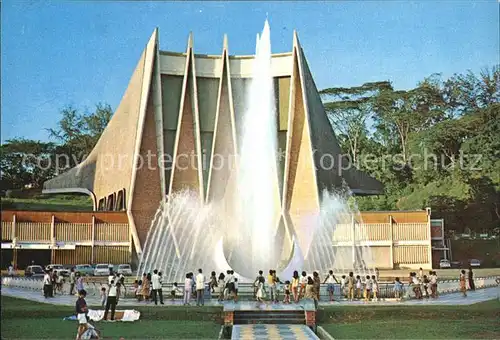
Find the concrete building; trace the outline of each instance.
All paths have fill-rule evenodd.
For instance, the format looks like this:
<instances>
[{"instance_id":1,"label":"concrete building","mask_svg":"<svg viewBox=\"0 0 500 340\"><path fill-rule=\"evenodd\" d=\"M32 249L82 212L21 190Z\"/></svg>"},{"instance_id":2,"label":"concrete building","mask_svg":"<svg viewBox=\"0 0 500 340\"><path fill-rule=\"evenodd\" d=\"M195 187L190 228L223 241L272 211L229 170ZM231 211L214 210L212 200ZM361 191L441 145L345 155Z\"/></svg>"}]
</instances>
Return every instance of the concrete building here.
<instances>
[{"instance_id":1,"label":"concrete building","mask_svg":"<svg viewBox=\"0 0 500 340\"><path fill-rule=\"evenodd\" d=\"M243 114L254 60L254 56L233 56L229 54L228 39L224 37L220 56L195 54L192 34L189 37L185 53L159 51L158 30L155 30L142 53L120 104L91 154L78 166L46 182L43 189L44 193L84 192L92 197L96 211L126 211L132 249L137 254L141 254L150 223L161 201L171 193L186 189L197 192L203 202L228 200L234 169L229 166L231 157L237 154ZM336 161L341 151L326 114L298 38L294 32L292 52L272 55L272 71L275 85L278 138L278 146L285 156L281 158L275 180L276 196L276 223L291 233L303 216L319 210L322 189L339 188L345 181L355 195L381 194L383 187L378 181L353 168L340 171L344 163L324 164L326 154Z\"/></svg>"},{"instance_id":2,"label":"concrete building","mask_svg":"<svg viewBox=\"0 0 500 340\"><path fill-rule=\"evenodd\" d=\"M33 261L37 264L61 263L65 264L106 263L120 264L133 262L133 245L127 213L123 211L119 212L47 212L25 211L3 211L1 217L2 259L2 268L6 268L12 261L23 269ZM410 211L362 212L358 220L348 225L339 225L334 244L340 252L350 252L352 245L352 234L358 244L369 246L377 267L386 269L407 268L437 268L440 259L445 257L447 248L443 247L444 237L442 220L430 220L430 210Z\"/></svg>"}]
</instances>

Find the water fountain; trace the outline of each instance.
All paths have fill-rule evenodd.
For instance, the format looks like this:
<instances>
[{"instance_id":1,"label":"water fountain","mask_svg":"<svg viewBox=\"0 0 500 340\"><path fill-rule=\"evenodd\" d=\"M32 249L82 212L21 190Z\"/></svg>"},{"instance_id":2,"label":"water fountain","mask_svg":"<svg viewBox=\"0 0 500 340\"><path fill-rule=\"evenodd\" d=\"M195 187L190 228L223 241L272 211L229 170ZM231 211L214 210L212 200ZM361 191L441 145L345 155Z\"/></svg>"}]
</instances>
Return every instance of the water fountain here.
<instances>
[{"instance_id":1,"label":"water fountain","mask_svg":"<svg viewBox=\"0 0 500 340\"><path fill-rule=\"evenodd\" d=\"M202 203L196 193L183 191L170 194L167 201L161 204L151 225L139 266L139 273L158 269L163 272L165 282L182 281L185 273L202 268L207 272L214 270L220 272L232 268L243 281L253 278L258 270L278 269L281 278L290 277L293 270L319 271L322 275L332 268L338 273L347 271L363 261L366 267L370 267L370 251L359 242L349 242L353 239L362 240L362 230L355 230L355 221L359 221L358 213L349 211L346 195L324 192L319 213L303 222L310 239L305 253L297 244L297 235L292 235L291 252L286 264L280 267L284 239L277 236L276 196L280 194L276 182L278 165L276 156L277 150L277 126L274 87L271 65L270 27L266 19L263 31L256 39L256 55L253 62L253 76L247 96L248 100L243 119L242 135L238 142L239 152L232 180L235 184L228 194L230 204L223 202Z\"/></svg>"}]
</instances>

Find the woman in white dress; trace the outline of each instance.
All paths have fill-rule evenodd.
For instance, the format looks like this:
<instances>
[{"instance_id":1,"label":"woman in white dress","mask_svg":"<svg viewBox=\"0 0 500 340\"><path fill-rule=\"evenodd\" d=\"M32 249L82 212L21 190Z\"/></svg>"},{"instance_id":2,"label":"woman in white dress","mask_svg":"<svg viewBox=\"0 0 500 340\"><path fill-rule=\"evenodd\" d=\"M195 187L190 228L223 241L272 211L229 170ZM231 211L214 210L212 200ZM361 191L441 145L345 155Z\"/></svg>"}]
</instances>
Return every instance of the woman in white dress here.
<instances>
[{"instance_id":1,"label":"woman in white dress","mask_svg":"<svg viewBox=\"0 0 500 340\"><path fill-rule=\"evenodd\" d=\"M264 277L260 277L258 283L258 285L256 297L258 302L263 302L263 300L265 297L265 291L264 289L265 281Z\"/></svg>"}]
</instances>

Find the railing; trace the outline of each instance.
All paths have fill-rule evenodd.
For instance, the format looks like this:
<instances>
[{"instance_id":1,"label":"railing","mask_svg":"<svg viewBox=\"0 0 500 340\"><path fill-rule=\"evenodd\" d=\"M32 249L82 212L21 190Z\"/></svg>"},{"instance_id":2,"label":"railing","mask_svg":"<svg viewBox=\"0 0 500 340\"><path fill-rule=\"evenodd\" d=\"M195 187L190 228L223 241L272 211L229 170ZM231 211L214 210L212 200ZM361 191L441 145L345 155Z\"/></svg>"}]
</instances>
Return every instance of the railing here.
<instances>
[{"instance_id":1,"label":"railing","mask_svg":"<svg viewBox=\"0 0 500 340\"><path fill-rule=\"evenodd\" d=\"M38 290L42 294L43 282L41 278L11 277L2 277L2 286L30 290ZM105 286L107 280L104 277L102 280L88 279L84 282L84 288L87 292L88 296L99 296L101 287ZM459 291L459 280L443 280L438 282L438 294L445 294ZM379 283L379 288L378 297L382 299L394 298L394 287L393 283ZM254 286L250 283L240 283L238 287L238 294L240 298L252 298L254 293ZM497 286L496 277L487 277L483 278L475 278L475 285L477 289ZM125 282L124 298L135 298L132 288L132 284ZM328 300L329 296L327 289L327 285L322 284L320 291L320 300ZM339 284L334 284L334 298L337 300L344 298ZM165 296L169 295L173 284L163 284L163 291ZM63 293L68 295L70 286L68 282L64 282L62 288ZM212 294L206 286L206 291L209 296L206 298L217 298L218 294L217 287L215 293ZM402 295L406 297L408 285L404 283ZM283 291L279 290L278 295L283 299ZM178 284L179 288L183 289L183 284Z\"/></svg>"}]
</instances>

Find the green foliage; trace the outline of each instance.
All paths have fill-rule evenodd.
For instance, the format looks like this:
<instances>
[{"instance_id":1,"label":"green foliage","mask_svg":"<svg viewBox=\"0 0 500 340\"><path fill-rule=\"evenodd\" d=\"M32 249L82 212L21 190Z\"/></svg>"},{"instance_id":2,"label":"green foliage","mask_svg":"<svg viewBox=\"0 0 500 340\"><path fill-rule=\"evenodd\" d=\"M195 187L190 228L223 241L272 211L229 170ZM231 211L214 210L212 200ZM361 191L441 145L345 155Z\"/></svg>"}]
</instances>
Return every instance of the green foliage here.
<instances>
[{"instance_id":1,"label":"green foliage","mask_svg":"<svg viewBox=\"0 0 500 340\"><path fill-rule=\"evenodd\" d=\"M410 210L431 207L434 217L446 218L446 228L460 231L466 229L492 229L500 225L500 66L482 70L479 75L469 72L455 75L443 81L439 74L434 74L417 84L416 88L405 91L396 90L386 81L366 84L351 88L330 88L322 91L326 109L343 150L357 161L355 166L380 180L385 185L385 194L377 197L358 197L357 203L360 210ZM370 165L365 159L378 160Z\"/></svg>"},{"instance_id":2,"label":"green foliage","mask_svg":"<svg viewBox=\"0 0 500 340\"><path fill-rule=\"evenodd\" d=\"M61 118L56 129L49 129L49 135L58 143L37 141L18 138L10 140L0 146L1 157L0 162L1 184L1 190L31 188L40 188L45 181L83 161L95 145L103 132L112 115L112 111L110 105L98 104L93 112L82 114L73 108L68 107L61 110Z\"/></svg>"}]
</instances>

